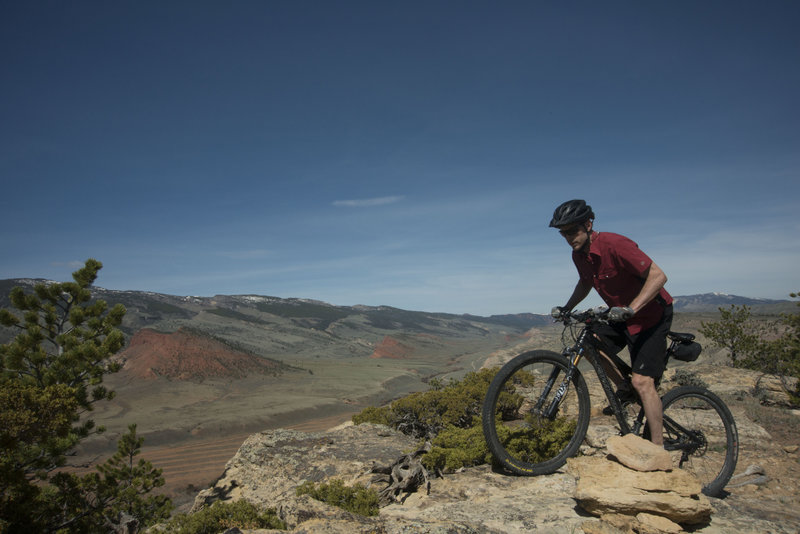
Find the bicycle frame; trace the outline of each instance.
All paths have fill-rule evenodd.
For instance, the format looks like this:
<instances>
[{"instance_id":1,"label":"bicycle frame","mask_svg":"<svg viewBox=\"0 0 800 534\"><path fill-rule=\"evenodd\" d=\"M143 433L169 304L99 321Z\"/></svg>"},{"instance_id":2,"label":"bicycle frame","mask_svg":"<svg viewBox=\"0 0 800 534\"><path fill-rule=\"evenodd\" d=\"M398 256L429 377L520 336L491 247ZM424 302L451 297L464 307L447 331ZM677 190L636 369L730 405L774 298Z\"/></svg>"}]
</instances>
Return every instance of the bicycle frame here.
<instances>
[{"instance_id":1,"label":"bicycle frame","mask_svg":"<svg viewBox=\"0 0 800 534\"><path fill-rule=\"evenodd\" d=\"M624 408L615 394L614 386L600 362L600 358L608 358L621 372L624 376L630 376L631 372L630 366L607 348L606 344L595 336L590 323L583 326L573 345L564 349L561 354L566 357L570 364L569 368L561 383L553 400L547 410L538 412L551 419L553 419L574 375L578 370L578 364L585 357L595 372L620 427L621 435L631 433L640 436L644 424L645 412L641 406L632 426L626 417ZM662 419L665 430L680 437L676 440L668 440L663 444L666 450L682 450L681 466L689 455L705 443L705 437L683 427L667 415ZM537 411L541 409L541 405L552 389L559 373L555 368L543 391L542 396L536 406ZM677 342L673 341L667 352L673 350Z\"/></svg>"},{"instance_id":2,"label":"bicycle frame","mask_svg":"<svg viewBox=\"0 0 800 534\"><path fill-rule=\"evenodd\" d=\"M582 327L574 344L570 347L565 348L562 353L570 363L569 369L548 411L544 412L544 416L551 417L555 415L555 410L563 397L575 372L579 372L577 367L581 359L586 358L595 372L618 422L623 435L633 432L639 434L644 421L644 411L642 407L632 427L625 416L624 408L615 394L614 388L608 375L600 362L600 358L607 357L625 375L630 375L631 368L615 354L607 349L606 345L594 335L593 330L589 324ZM551 387L546 388L545 395L549 394ZM551 376L551 381L557 378Z\"/></svg>"},{"instance_id":3,"label":"bicycle frame","mask_svg":"<svg viewBox=\"0 0 800 534\"><path fill-rule=\"evenodd\" d=\"M609 310L592 309L580 312L552 315L564 324L564 348L560 355L544 350L535 350L520 354L503 365L491 382L482 406L482 426L489 449L501 465L513 473L528 476L552 473L578 452L590 425L592 403L589 389L583 375L589 373L587 364L581 371L582 359L586 358L597 377L623 436L630 433L650 440L645 413L640 401L629 404L618 397L615 386L621 377L633 378L632 368L608 348L613 344L603 336L601 325L609 324ZM735 421L722 400L705 388L683 385L666 392L662 398L664 449L680 453L680 465L705 478L703 491L709 495L719 495L735 469L738 452L738 443ZM565 440L551 450L527 449L524 441L528 434L564 428ZM666 335L674 342L667 349L666 359L674 357L684 361L692 361L700 352L694 348L678 355L675 343L690 344L694 335L670 332ZM499 411L501 395L513 392L516 405L512 414Z\"/></svg>"}]
</instances>

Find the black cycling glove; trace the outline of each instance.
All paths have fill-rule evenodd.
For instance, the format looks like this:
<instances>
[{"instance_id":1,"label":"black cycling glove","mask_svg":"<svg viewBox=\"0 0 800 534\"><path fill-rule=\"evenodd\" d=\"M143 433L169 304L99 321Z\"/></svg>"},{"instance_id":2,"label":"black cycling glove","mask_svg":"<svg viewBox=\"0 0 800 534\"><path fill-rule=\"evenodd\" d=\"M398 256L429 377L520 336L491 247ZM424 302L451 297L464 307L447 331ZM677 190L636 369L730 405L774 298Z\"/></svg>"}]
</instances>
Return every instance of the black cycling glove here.
<instances>
[{"instance_id":1,"label":"black cycling glove","mask_svg":"<svg viewBox=\"0 0 800 534\"><path fill-rule=\"evenodd\" d=\"M634 312L632 308L625 306L627 307L612 307L609 311L608 316L608 320L612 322L623 322L629 319L634 316Z\"/></svg>"}]
</instances>

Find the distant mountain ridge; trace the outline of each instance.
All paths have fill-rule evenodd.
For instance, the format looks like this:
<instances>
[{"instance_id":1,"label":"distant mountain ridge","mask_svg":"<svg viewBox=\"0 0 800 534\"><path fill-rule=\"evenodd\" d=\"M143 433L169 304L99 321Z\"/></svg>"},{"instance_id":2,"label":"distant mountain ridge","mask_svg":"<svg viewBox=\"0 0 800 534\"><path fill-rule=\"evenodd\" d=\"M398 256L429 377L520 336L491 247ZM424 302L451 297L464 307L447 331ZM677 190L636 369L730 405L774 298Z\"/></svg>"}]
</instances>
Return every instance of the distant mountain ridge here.
<instances>
[{"instance_id":1,"label":"distant mountain ridge","mask_svg":"<svg viewBox=\"0 0 800 534\"><path fill-rule=\"evenodd\" d=\"M760 298L752 298L716 292L709 293L674 297L674 310L680 312L712 312L716 311L721 307L726 308L732 305L739 306L747 306L753 308L774 305L791 302L784 299L780 300Z\"/></svg>"},{"instance_id":2,"label":"distant mountain ridge","mask_svg":"<svg viewBox=\"0 0 800 534\"><path fill-rule=\"evenodd\" d=\"M92 295L111 304L123 304L127 310L120 328L127 338L126 348L119 356L126 362L125 371L138 378L199 381L225 377L235 379L256 374L281 375L312 367L315 361L346 361L352 358L384 361L409 362L398 366L394 379L405 380L408 372L416 373L417 360L424 360L425 373L413 379L423 381L430 377L464 370L483 363L488 355L504 350L515 350L519 340L534 337L541 343L555 325L550 315L527 313L482 316L405 310L386 306L337 306L317 300L256 295L176 296L152 292L110 290L94 286ZM715 314L719 308L747 305L756 313L775 314L793 309L795 302L743 297L718 293L674 297L677 313ZM35 284L49 281L32 279L0 280L0 308L10 308L10 290L17 285L30 290ZM7 343L17 333L11 328L0 327L0 343Z\"/></svg>"},{"instance_id":3,"label":"distant mountain ridge","mask_svg":"<svg viewBox=\"0 0 800 534\"><path fill-rule=\"evenodd\" d=\"M383 305L379 306L356 305L352 306L340 306L313 299L301 298L285 298L252 294L230 295L216 295L212 297L180 296L144 291L111 290L96 286L91 289L95 297L104 299L111 304L122 303L130 311L135 310L147 317L149 315L170 314L185 315L185 309L195 306L234 310L241 308L254 308L258 311L292 319L307 319L308 326L323 329L337 320L353 315L367 315L375 326L386 326L389 322L406 326L412 329L425 329L425 323L438 319L459 320L520 328L525 328L550 323L549 315L527 313L495 315L487 317L468 314L456 314L422 311L410 311ZM31 288L37 283L54 281L24 278L0 280L0 306L8 306L8 294L13 287L18 286ZM235 316L238 314L216 311L221 315ZM238 319L247 319L239 314Z\"/></svg>"},{"instance_id":4,"label":"distant mountain ridge","mask_svg":"<svg viewBox=\"0 0 800 534\"><path fill-rule=\"evenodd\" d=\"M172 314L186 318L189 308L195 306L217 308L210 313L247 320L247 316L235 313L236 308L254 308L259 311L297 320L305 319L305 326L323 330L334 322L352 315L367 315L374 326L381 327L390 326L394 329L400 326L415 330L425 330L425 324L436 319L457 320L523 329L550 324L551 320L548 314L521 313L486 316L405 310L388 306L338 306L314 299L298 298L285 298L253 294L231 295L216 295L212 297L180 296L143 291L111 290L95 286L92 291L96 297L105 299L112 304L119 302L131 311L135 310L142 315L146 324L149 319ZM715 292L701 294L674 296L674 310L680 312L712 312L731 305L755 307L766 306L790 302L784 299L754 298ZM37 283L50 281L42 279L0 279L0 306L8 307L8 293L13 286L32 287Z\"/></svg>"},{"instance_id":5,"label":"distant mountain ridge","mask_svg":"<svg viewBox=\"0 0 800 534\"><path fill-rule=\"evenodd\" d=\"M523 334L534 327L552 324L552 320L548 315L514 314L487 317L404 310L387 306L337 306L313 299L287 298L259 295L219 295L208 297L166 295L154 292L109 290L97 286L92 288L93 297L107 301L111 305L122 304L127 310L120 328L130 341L145 328L164 335L181 331L198 333L216 339L245 354L252 354L275 361L290 359L341 359L372 356L384 341L404 348L404 354L448 362L461 357L468 352L493 351L499 344ZM15 285L31 290L35 284L49 281L34 279L0 280L0 307L10 308L9 293ZM8 341L13 334L12 329L0 328L0 343Z\"/></svg>"}]
</instances>

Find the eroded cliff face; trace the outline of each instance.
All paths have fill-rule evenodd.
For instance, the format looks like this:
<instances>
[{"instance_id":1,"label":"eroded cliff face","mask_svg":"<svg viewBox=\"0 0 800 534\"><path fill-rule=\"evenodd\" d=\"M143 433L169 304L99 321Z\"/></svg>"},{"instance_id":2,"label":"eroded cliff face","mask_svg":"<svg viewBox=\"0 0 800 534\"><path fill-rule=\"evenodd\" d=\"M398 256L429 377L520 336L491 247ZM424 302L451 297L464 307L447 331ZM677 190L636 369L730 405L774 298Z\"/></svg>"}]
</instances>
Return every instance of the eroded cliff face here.
<instances>
[{"instance_id":1,"label":"eroded cliff face","mask_svg":"<svg viewBox=\"0 0 800 534\"><path fill-rule=\"evenodd\" d=\"M430 493L423 491L409 494L400 502L382 508L378 518L358 516L295 493L295 488L307 480L318 482L338 477L348 484L371 484L373 465L386 465L420 445L401 433L378 425L344 425L326 432L306 433L281 429L254 434L244 442L217 483L197 496L195 508L223 499L244 499L276 508L292 532L337 533L369 532L412 533L638 532L647 533L678 531L683 527L702 533L796 533L800 527L800 514L795 513L798 493L789 486L797 481L782 480L787 491L766 491L753 483L733 487L727 499L705 499L690 482L680 483L690 489L678 489L669 472L654 476L632 474L619 464L613 465L604 443L617 432L600 420L583 449L577 466L565 467L550 476L516 477L494 471L485 465L432 479ZM647 480L646 508L638 505L630 492L620 492L623 512L614 512L611 491L602 491L603 505L588 504L597 494L591 480L604 478L609 471ZM764 458L787 454L773 447L759 426L744 420L739 423L743 451L757 451ZM670 520L663 512L662 502L675 499L680 494L680 512ZM755 456L743 454L737 472L742 472ZM773 477L786 476L778 463L768 465Z\"/></svg>"},{"instance_id":2,"label":"eroded cliff face","mask_svg":"<svg viewBox=\"0 0 800 534\"><path fill-rule=\"evenodd\" d=\"M414 347L405 344L390 336L385 336L381 343L376 346L374 352L370 357L374 359L382 358L395 359L406 359L414 353Z\"/></svg>"},{"instance_id":3,"label":"eroded cliff face","mask_svg":"<svg viewBox=\"0 0 800 534\"><path fill-rule=\"evenodd\" d=\"M173 380L183 380L200 381L211 378L241 378L253 373L264 374L278 373L281 369L276 362L234 349L228 345L210 337L194 333L186 329L182 328L173 333L161 333L151 329L143 329L134 334L128 346L118 357L125 361L123 371L139 379L153 379L161 377Z\"/></svg>"}]
</instances>

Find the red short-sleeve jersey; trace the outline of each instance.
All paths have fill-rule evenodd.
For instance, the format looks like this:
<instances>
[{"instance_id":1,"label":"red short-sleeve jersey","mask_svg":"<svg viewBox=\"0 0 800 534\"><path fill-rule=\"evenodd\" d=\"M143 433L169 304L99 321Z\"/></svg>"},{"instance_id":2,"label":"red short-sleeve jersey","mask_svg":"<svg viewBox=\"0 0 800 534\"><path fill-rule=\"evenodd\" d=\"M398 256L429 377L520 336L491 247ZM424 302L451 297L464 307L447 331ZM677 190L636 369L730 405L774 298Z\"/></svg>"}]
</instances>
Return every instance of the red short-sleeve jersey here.
<instances>
[{"instance_id":1,"label":"red short-sleeve jersey","mask_svg":"<svg viewBox=\"0 0 800 534\"><path fill-rule=\"evenodd\" d=\"M608 306L628 306L640 292L652 261L646 254L639 249L636 243L624 236L608 232L594 232L588 254L573 251L572 257L582 281L589 283L593 286ZM672 304L672 298L666 290L662 288L657 296L626 323L630 334L635 334L656 324L663 314L663 306Z\"/></svg>"}]
</instances>

